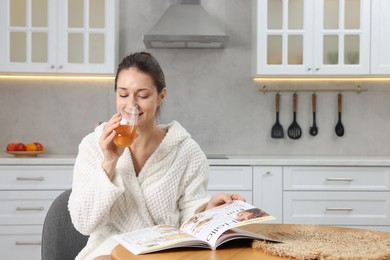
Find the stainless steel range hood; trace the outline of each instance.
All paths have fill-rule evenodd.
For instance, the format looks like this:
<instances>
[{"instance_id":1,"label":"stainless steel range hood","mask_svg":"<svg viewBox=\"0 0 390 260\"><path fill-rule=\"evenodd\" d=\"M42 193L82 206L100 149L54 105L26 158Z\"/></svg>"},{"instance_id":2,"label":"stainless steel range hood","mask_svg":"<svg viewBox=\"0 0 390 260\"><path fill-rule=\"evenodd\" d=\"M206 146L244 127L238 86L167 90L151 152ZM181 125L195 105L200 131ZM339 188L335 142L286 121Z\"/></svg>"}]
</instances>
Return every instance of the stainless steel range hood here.
<instances>
[{"instance_id":1,"label":"stainless steel range hood","mask_svg":"<svg viewBox=\"0 0 390 260\"><path fill-rule=\"evenodd\" d=\"M183 3L171 5L149 32L143 35L143 42L147 48L225 48L229 40L229 36L220 28L201 5L199 1L181 1Z\"/></svg>"}]
</instances>

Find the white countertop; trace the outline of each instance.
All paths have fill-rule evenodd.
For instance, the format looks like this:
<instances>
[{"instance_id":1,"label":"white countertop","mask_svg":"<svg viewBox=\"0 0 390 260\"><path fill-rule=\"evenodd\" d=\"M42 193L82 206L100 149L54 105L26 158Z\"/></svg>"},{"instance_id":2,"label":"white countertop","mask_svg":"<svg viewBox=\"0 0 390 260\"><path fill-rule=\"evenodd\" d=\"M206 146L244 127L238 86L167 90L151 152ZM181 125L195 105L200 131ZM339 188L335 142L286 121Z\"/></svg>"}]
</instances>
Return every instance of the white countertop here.
<instances>
[{"instance_id":1,"label":"white countertop","mask_svg":"<svg viewBox=\"0 0 390 260\"><path fill-rule=\"evenodd\" d=\"M247 165L270 166L390 166L390 156L386 157L387 156L272 156L250 155L227 155L227 159L209 159L210 165ZM37 164L60 165L64 165L74 164L76 155L38 155L37 157L27 158L17 158L12 155L6 155L0 155L0 165L33 165Z\"/></svg>"},{"instance_id":2,"label":"white countertop","mask_svg":"<svg viewBox=\"0 0 390 260\"><path fill-rule=\"evenodd\" d=\"M75 162L76 155L50 155L42 154L38 155L35 157L14 157L16 156L5 154L7 155L1 155L0 158L0 165L40 165L44 164L51 165L73 165Z\"/></svg>"},{"instance_id":3,"label":"white countertop","mask_svg":"<svg viewBox=\"0 0 390 260\"><path fill-rule=\"evenodd\" d=\"M210 159L209 161L210 165L248 165L271 166L390 166L390 157L382 156L270 156L248 155L227 155L228 159Z\"/></svg>"}]
</instances>

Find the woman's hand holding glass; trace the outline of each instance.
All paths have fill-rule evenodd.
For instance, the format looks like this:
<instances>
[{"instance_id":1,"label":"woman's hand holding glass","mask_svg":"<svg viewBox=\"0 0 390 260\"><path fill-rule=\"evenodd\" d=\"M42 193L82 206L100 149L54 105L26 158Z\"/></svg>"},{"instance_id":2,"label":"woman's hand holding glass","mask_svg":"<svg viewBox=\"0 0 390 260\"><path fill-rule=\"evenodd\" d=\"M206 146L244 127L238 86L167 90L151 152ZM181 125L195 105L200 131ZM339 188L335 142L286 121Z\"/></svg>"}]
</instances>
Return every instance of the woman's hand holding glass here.
<instances>
[{"instance_id":1,"label":"woman's hand holding glass","mask_svg":"<svg viewBox=\"0 0 390 260\"><path fill-rule=\"evenodd\" d=\"M103 161L102 166L109 178L112 179L114 175L116 164L119 158L123 153L125 148L116 146L113 141L114 137L115 137L116 133L115 129L119 127L121 119L121 113L117 112L119 113L114 114L105 127L99 141L100 149L101 147L104 157Z\"/></svg>"}]
</instances>

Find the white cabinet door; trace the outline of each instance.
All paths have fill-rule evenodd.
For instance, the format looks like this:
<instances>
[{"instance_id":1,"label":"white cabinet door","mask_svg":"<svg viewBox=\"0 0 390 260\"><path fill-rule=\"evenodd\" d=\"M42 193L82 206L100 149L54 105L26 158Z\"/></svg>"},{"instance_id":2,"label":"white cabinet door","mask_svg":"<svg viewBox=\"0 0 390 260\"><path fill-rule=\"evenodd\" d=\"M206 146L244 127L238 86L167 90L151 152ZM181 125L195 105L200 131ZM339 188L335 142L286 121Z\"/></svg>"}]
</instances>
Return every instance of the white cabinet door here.
<instances>
[{"instance_id":1,"label":"white cabinet door","mask_svg":"<svg viewBox=\"0 0 390 260\"><path fill-rule=\"evenodd\" d=\"M253 172L253 205L265 211L270 214L276 218L275 220L271 221L271 223L283 223L283 215L282 211L283 199L282 174L282 167L274 166L276 167L259 166L255 166Z\"/></svg>"},{"instance_id":2,"label":"white cabinet door","mask_svg":"<svg viewBox=\"0 0 390 260\"><path fill-rule=\"evenodd\" d=\"M5 0L0 0L0 17L3 17L3 19L0 19L0 35L2 35L2 39L4 39L0 41L0 73L5 67L5 63L7 55L6 48L6 41L4 40L6 32L6 22L7 12Z\"/></svg>"},{"instance_id":3,"label":"white cabinet door","mask_svg":"<svg viewBox=\"0 0 390 260\"><path fill-rule=\"evenodd\" d=\"M0 176L1 180L0 185L0 190L65 190L71 188L72 184L73 169L73 165L16 165L18 166L10 165L0 165Z\"/></svg>"},{"instance_id":4,"label":"white cabinet door","mask_svg":"<svg viewBox=\"0 0 390 260\"><path fill-rule=\"evenodd\" d=\"M388 192L348 192L342 191L338 192L294 191L284 191L284 195L283 207L284 223L336 225L347 225L388 226L390 223L390 197Z\"/></svg>"},{"instance_id":5,"label":"white cabinet door","mask_svg":"<svg viewBox=\"0 0 390 260\"><path fill-rule=\"evenodd\" d=\"M284 190L295 191L390 191L390 167L334 167L292 166L290 167L284 167L284 175L283 182Z\"/></svg>"},{"instance_id":6,"label":"white cabinet door","mask_svg":"<svg viewBox=\"0 0 390 260\"><path fill-rule=\"evenodd\" d=\"M0 0L0 35L4 36L0 47L0 72L45 73L83 73L114 74L116 69L118 50L117 46L118 34L118 0L85 0L75 1L71 0L59 1L41 0L37 1L27 0Z\"/></svg>"},{"instance_id":7,"label":"white cabinet door","mask_svg":"<svg viewBox=\"0 0 390 260\"><path fill-rule=\"evenodd\" d=\"M119 14L117 12L118 1L107 0L89 1L91 0L75 1L59 1L58 24L58 69L64 73L76 73L81 70L84 73L107 73L114 74L116 70L117 56L118 49L116 46L118 32L117 27Z\"/></svg>"},{"instance_id":8,"label":"white cabinet door","mask_svg":"<svg viewBox=\"0 0 390 260\"><path fill-rule=\"evenodd\" d=\"M0 5L1 12L0 21L0 32L2 36L2 45L0 59L0 72L54 72L54 67L50 66L56 63L57 55L56 51L57 39L56 28L57 24L56 19L56 15L57 9L55 1L43 0L39 1L1 0Z\"/></svg>"},{"instance_id":9,"label":"white cabinet door","mask_svg":"<svg viewBox=\"0 0 390 260\"><path fill-rule=\"evenodd\" d=\"M0 225L42 225L44 221L46 215L52 203L57 196L63 192L63 190L58 190L56 191L0 191L0 206L1 204L0 213Z\"/></svg>"},{"instance_id":10,"label":"white cabinet door","mask_svg":"<svg viewBox=\"0 0 390 260\"><path fill-rule=\"evenodd\" d=\"M390 53L389 49L390 43L390 15L389 17L390 9L390 1L386 0L372 0L371 39L371 74L378 75L386 75L390 74Z\"/></svg>"},{"instance_id":11,"label":"white cabinet door","mask_svg":"<svg viewBox=\"0 0 390 260\"><path fill-rule=\"evenodd\" d=\"M254 2L256 12L254 23L255 27L254 62L254 75L303 75L307 76L326 75L344 75L369 74L370 20L370 0L320 0L316 1L306 0L259 0Z\"/></svg>"},{"instance_id":12,"label":"white cabinet door","mask_svg":"<svg viewBox=\"0 0 390 260\"><path fill-rule=\"evenodd\" d=\"M24 259L35 260L41 260L41 249L42 225L26 225L22 226L0 226L0 249L2 257L1 259L11 259L20 260Z\"/></svg>"},{"instance_id":13,"label":"white cabinet door","mask_svg":"<svg viewBox=\"0 0 390 260\"><path fill-rule=\"evenodd\" d=\"M369 74L370 60L370 19L371 15L370 8L370 0L320 0L316 1L314 12L314 50L313 73L329 75L342 75Z\"/></svg>"},{"instance_id":14,"label":"white cabinet door","mask_svg":"<svg viewBox=\"0 0 390 260\"><path fill-rule=\"evenodd\" d=\"M209 182L208 187L209 194L212 195L220 192L231 193L236 193L240 194L245 197L248 203L252 203L252 166L210 166Z\"/></svg>"},{"instance_id":15,"label":"white cabinet door","mask_svg":"<svg viewBox=\"0 0 390 260\"><path fill-rule=\"evenodd\" d=\"M252 166L211 166L210 169L209 179L209 183L208 190L218 190L222 191L227 190L237 190L235 191L244 190L252 190Z\"/></svg>"},{"instance_id":16,"label":"white cabinet door","mask_svg":"<svg viewBox=\"0 0 390 260\"><path fill-rule=\"evenodd\" d=\"M255 42L253 46L255 53L254 58L253 75L275 75L282 74L286 75L307 74L312 74L313 60L313 23L312 14L314 1L310 0L254 0L255 8L254 23L255 33L254 31Z\"/></svg>"}]
</instances>

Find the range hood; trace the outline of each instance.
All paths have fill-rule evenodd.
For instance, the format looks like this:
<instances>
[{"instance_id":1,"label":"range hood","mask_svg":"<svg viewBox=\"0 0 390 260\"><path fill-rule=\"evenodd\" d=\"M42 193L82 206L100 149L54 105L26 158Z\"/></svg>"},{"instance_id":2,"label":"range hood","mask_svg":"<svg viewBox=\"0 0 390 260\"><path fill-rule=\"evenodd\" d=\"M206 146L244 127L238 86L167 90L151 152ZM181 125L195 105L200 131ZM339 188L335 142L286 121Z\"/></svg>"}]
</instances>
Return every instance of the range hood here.
<instances>
[{"instance_id":1,"label":"range hood","mask_svg":"<svg viewBox=\"0 0 390 260\"><path fill-rule=\"evenodd\" d=\"M183 1L179 4L172 4L149 32L143 35L143 42L147 48L225 48L229 40L229 36L219 27L213 19L200 4L200 1Z\"/></svg>"}]
</instances>

